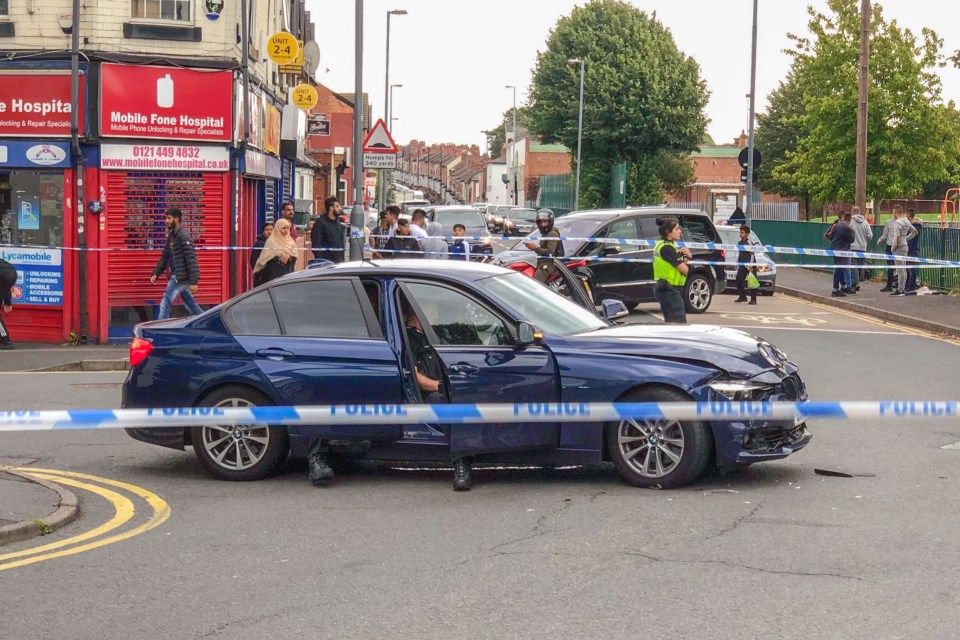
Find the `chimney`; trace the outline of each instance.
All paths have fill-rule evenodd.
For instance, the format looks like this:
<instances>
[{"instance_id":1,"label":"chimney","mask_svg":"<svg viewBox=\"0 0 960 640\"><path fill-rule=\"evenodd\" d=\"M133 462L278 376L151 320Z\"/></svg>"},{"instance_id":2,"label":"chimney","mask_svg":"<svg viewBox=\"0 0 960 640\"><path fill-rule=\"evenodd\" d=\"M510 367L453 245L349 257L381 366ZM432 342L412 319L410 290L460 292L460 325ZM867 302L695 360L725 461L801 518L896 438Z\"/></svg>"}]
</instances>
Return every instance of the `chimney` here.
<instances>
[{"instance_id":1,"label":"chimney","mask_svg":"<svg viewBox=\"0 0 960 640\"><path fill-rule=\"evenodd\" d=\"M747 147L748 141L748 137L745 131L742 130L740 135L734 142L739 148L743 148Z\"/></svg>"}]
</instances>

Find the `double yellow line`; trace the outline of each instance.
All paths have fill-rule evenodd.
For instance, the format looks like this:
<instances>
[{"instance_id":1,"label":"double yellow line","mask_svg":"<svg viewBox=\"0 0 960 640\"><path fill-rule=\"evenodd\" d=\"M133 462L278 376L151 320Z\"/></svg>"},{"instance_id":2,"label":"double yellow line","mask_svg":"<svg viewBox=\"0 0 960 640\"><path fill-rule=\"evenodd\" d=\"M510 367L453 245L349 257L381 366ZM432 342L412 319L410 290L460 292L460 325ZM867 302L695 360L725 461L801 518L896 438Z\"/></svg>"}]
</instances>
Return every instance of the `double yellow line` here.
<instances>
[{"instance_id":1,"label":"double yellow line","mask_svg":"<svg viewBox=\"0 0 960 640\"><path fill-rule=\"evenodd\" d=\"M76 536L30 549L0 555L0 571L24 566L47 560L72 555L118 542L146 532L160 525L170 517L170 507L162 498L147 490L132 484L81 473L29 467L13 469L20 473L87 491L105 498L115 509L115 515L104 524ZM135 516L136 510L132 501L125 495L98 485L105 485L121 489L141 498L152 508L152 513L146 522L125 532L106 537L102 536L123 526ZM83 479L100 484L91 484Z\"/></svg>"}]
</instances>

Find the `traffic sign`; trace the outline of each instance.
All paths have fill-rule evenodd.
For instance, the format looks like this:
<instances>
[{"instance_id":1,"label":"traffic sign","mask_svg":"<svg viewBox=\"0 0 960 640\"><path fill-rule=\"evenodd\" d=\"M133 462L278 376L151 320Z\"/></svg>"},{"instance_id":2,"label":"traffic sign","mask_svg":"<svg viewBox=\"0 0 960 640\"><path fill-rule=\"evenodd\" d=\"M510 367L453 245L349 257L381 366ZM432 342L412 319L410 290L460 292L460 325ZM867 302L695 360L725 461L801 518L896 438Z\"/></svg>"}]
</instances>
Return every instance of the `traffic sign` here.
<instances>
[{"instance_id":1,"label":"traffic sign","mask_svg":"<svg viewBox=\"0 0 960 640\"><path fill-rule=\"evenodd\" d=\"M742 168L746 169L748 166L749 155L748 154L748 148L743 148L738 156L738 163ZM753 154L754 160L753 164L755 169L761 165L761 155L758 149L754 147L754 152Z\"/></svg>"},{"instance_id":2,"label":"traffic sign","mask_svg":"<svg viewBox=\"0 0 960 640\"><path fill-rule=\"evenodd\" d=\"M270 37L267 48L268 57L274 62L278 64L289 64L295 60L299 51L299 47L297 39L289 33L283 32L278 32Z\"/></svg>"},{"instance_id":3,"label":"traffic sign","mask_svg":"<svg viewBox=\"0 0 960 640\"><path fill-rule=\"evenodd\" d=\"M745 168L741 169L740 176L740 181L746 184L747 180L748 170ZM758 171L754 170L753 175L753 180L754 184L757 180Z\"/></svg>"},{"instance_id":4,"label":"traffic sign","mask_svg":"<svg viewBox=\"0 0 960 640\"><path fill-rule=\"evenodd\" d=\"M291 92L293 104L304 111L308 111L316 105L318 100L318 95L316 89L312 86L308 84L298 84Z\"/></svg>"},{"instance_id":5,"label":"traffic sign","mask_svg":"<svg viewBox=\"0 0 960 640\"><path fill-rule=\"evenodd\" d=\"M363 156L362 167L366 169L395 169L396 165L397 155L392 153L372 152L364 151Z\"/></svg>"},{"instance_id":6,"label":"traffic sign","mask_svg":"<svg viewBox=\"0 0 960 640\"><path fill-rule=\"evenodd\" d=\"M365 156L368 154L397 154L399 150L382 119L378 119L375 125L368 134L364 140L362 146L362 150Z\"/></svg>"}]
</instances>

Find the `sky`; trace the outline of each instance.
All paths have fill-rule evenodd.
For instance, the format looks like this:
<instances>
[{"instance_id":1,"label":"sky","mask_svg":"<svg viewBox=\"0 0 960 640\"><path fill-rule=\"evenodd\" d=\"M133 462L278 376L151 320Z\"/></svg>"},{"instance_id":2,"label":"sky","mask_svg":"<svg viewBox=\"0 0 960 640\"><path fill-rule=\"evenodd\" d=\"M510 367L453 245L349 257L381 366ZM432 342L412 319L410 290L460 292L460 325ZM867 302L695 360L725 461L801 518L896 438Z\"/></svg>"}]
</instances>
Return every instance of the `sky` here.
<instances>
[{"instance_id":1,"label":"sky","mask_svg":"<svg viewBox=\"0 0 960 640\"><path fill-rule=\"evenodd\" d=\"M477 145L486 152L484 130L498 125L504 112L513 105L513 91L504 87L515 84L517 106L525 104L538 50L543 51L553 26L583 0L306 0L315 24L322 56L315 80L339 92L355 92L355 2L364 2L363 87L372 102L374 120L384 115L387 10L404 9L409 14L390 17L390 83L403 85L393 90L394 140L402 145L415 138L430 143L448 142ZM730 143L749 125L749 106L752 0L630 0L631 4L649 13L655 11L660 22L670 29L680 50L696 59L711 95L707 108L708 131L717 143ZM827 0L759 0L758 21L757 112L764 111L767 97L785 75L791 60L781 51L790 45L786 33L807 34L807 5L823 11ZM886 0L881 3L886 17L919 34L923 27L932 27L944 41L944 52L949 55L960 48L960 0ZM940 70L944 100L960 100L960 71L951 66Z\"/></svg>"}]
</instances>

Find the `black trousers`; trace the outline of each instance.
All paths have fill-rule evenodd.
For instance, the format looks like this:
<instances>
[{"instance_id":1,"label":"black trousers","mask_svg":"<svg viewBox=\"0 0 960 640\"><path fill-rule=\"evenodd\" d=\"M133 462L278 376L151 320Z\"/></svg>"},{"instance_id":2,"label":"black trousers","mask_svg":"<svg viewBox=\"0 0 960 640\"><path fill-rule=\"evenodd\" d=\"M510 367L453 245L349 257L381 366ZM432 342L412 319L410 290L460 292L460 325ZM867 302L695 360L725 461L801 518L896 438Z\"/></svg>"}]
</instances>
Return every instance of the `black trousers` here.
<instances>
[{"instance_id":1,"label":"black trousers","mask_svg":"<svg viewBox=\"0 0 960 640\"><path fill-rule=\"evenodd\" d=\"M660 280L655 286L654 294L660 304L661 310L665 323L674 324L687 324L685 306L683 298L683 294L684 286L679 286L669 285L666 281Z\"/></svg>"},{"instance_id":2,"label":"black trousers","mask_svg":"<svg viewBox=\"0 0 960 640\"><path fill-rule=\"evenodd\" d=\"M894 288L895 269L891 268L887 268L886 284L886 288ZM887 255L891 256L891 260L888 261L888 266L891 266L895 263L892 259L893 253L891 245L886 245L885 251Z\"/></svg>"},{"instance_id":3,"label":"black trousers","mask_svg":"<svg viewBox=\"0 0 960 640\"><path fill-rule=\"evenodd\" d=\"M13 285L8 286L4 286L0 282L0 344L7 344L11 342L8 331L3 319L2 305L2 301L5 300Z\"/></svg>"},{"instance_id":4,"label":"black trousers","mask_svg":"<svg viewBox=\"0 0 960 640\"><path fill-rule=\"evenodd\" d=\"M749 295L752 301L756 301L757 295L757 289L746 289L746 277L750 271L747 267L739 266L737 272L736 277L737 291L740 298L745 298Z\"/></svg>"}]
</instances>

